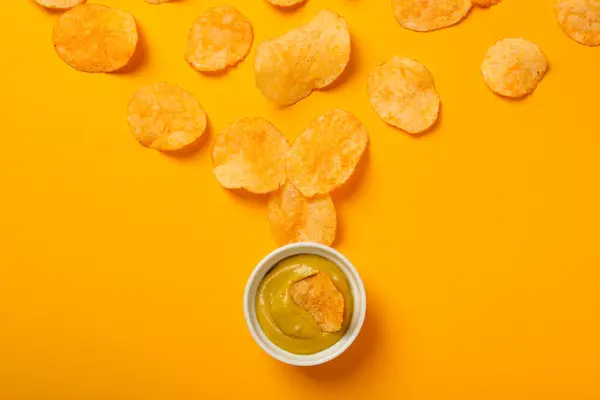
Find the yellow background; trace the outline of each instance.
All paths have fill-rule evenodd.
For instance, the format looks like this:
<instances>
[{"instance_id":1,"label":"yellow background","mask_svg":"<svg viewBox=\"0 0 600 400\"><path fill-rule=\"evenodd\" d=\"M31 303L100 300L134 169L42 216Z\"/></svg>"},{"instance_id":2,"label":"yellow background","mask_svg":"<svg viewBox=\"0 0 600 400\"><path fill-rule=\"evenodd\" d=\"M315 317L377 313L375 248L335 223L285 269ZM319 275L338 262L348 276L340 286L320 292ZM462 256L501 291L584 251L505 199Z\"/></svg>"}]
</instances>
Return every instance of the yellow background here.
<instances>
[{"instance_id":1,"label":"yellow background","mask_svg":"<svg viewBox=\"0 0 600 400\"><path fill-rule=\"evenodd\" d=\"M308 21L319 10L328 6L347 18L354 43L350 68L338 85L282 110L268 103L253 85L252 56L226 75L205 77L191 69L183 59L188 30L195 18L217 0L185 0L154 7L141 0L107 0L103 3L132 10L140 26L143 58L127 73L89 75L72 70L57 57L51 43L52 26L58 17L25 0L4 1L0 27L1 148L0 158L0 399L7 399L309 399L600 399L600 262L599 249L600 48L587 48L572 41L560 32L549 0L508 0L488 10L475 9L460 26L427 34L406 31L394 21L388 0L312 0L295 12L279 12L261 0L229 0L254 22L257 43ZM368 317L356 344L337 362L311 369L292 368L268 358L251 339L243 318L242 297L246 280L257 262L275 247L267 224L265 198L238 195L222 189L211 174L209 147L217 132L235 118L252 115L265 116L293 140L314 117L334 107L347 109L361 118L371 137L369 154L352 183L335 195L341 227L336 245L360 269L368 294ZM210 117L210 141L193 156L173 157L144 148L130 135L125 112L129 97L139 86L165 80L179 84L198 97ZM418 59L432 71L443 105L440 123L431 134L413 138L382 123L370 107L364 90L368 70L399 53ZM521 36L541 45L552 67L534 95L519 102L498 98L487 89L478 71L485 51L499 38Z\"/></svg>"}]
</instances>

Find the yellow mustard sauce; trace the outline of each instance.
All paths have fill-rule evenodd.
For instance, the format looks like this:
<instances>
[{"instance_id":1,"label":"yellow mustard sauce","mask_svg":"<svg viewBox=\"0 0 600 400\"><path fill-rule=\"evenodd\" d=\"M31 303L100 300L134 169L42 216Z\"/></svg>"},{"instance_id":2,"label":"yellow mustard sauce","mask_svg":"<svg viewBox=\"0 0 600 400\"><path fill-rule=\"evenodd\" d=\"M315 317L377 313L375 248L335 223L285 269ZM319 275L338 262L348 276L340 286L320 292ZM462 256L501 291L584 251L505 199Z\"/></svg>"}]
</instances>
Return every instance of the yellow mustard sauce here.
<instances>
[{"instance_id":1,"label":"yellow mustard sauce","mask_svg":"<svg viewBox=\"0 0 600 400\"><path fill-rule=\"evenodd\" d=\"M329 260L319 256L306 254L290 257L277 264L265 277L260 284L256 296L256 310L259 323L266 336L276 345L286 351L297 354L314 354L330 347L340 340L347 330L351 319L353 308L353 300L348 282L345 275L336 264ZM311 314L297 305L290 296L289 289L292 284L316 273L316 271L328 273L337 289L344 297L344 319L341 331L329 333L321 331Z\"/></svg>"}]
</instances>

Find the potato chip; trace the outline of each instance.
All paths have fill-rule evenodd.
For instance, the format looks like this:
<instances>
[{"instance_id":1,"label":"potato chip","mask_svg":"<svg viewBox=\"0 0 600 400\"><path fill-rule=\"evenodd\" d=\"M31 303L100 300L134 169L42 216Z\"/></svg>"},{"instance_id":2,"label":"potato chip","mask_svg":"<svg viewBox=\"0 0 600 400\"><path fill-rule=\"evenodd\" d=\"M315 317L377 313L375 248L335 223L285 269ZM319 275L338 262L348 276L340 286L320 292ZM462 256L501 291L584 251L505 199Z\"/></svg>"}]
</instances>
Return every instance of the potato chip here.
<instances>
[{"instance_id":1,"label":"potato chip","mask_svg":"<svg viewBox=\"0 0 600 400\"><path fill-rule=\"evenodd\" d=\"M392 0L392 6L397 22L405 28L410 30L423 32L436 30L446 28L456 24L466 17L470 10L472 5L471 0Z\"/></svg>"},{"instance_id":2,"label":"potato chip","mask_svg":"<svg viewBox=\"0 0 600 400\"><path fill-rule=\"evenodd\" d=\"M503 0L472 0L473 4L484 7L489 7L493 5L497 4Z\"/></svg>"},{"instance_id":3,"label":"potato chip","mask_svg":"<svg viewBox=\"0 0 600 400\"><path fill-rule=\"evenodd\" d=\"M511 38L498 41L488 51L482 65L482 73L486 83L492 91L503 96L515 98L524 96L534 91L543 78L548 67L548 61L538 46L521 38Z\"/></svg>"},{"instance_id":4,"label":"potato chip","mask_svg":"<svg viewBox=\"0 0 600 400\"><path fill-rule=\"evenodd\" d=\"M407 57L397 56L375 69L370 74L368 80L368 93L370 102L377 113L385 122L412 134L420 133L431 127L438 119L440 104L440 100L429 72L425 67L416 61Z\"/></svg>"},{"instance_id":5,"label":"potato chip","mask_svg":"<svg viewBox=\"0 0 600 400\"><path fill-rule=\"evenodd\" d=\"M312 315L319 328L324 332L336 332L342 329L345 303L343 296L335 286L330 276L324 272L320 272L315 275L303 279L292 284L289 291L292 299L297 305Z\"/></svg>"},{"instance_id":6,"label":"potato chip","mask_svg":"<svg viewBox=\"0 0 600 400\"><path fill-rule=\"evenodd\" d=\"M125 66L135 53L138 40L137 26L133 15L126 11L97 4L83 4L65 12L60 18L53 29L53 41L56 51L61 59L74 68L81 71L95 73L115 71Z\"/></svg>"},{"instance_id":7,"label":"potato chip","mask_svg":"<svg viewBox=\"0 0 600 400\"><path fill-rule=\"evenodd\" d=\"M292 7L297 6L306 2L306 0L267 0L269 3L275 6L280 7Z\"/></svg>"},{"instance_id":8,"label":"potato chip","mask_svg":"<svg viewBox=\"0 0 600 400\"><path fill-rule=\"evenodd\" d=\"M313 90L323 88L333 83L342 73L348 64L351 50L348 26L343 18L331 11L325 10L316 15L314 19L306 25L291 31L278 38L262 42L256 49L255 66L256 84L266 98L281 105L290 105L308 96Z\"/></svg>"},{"instance_id":9,"label":"potato chip","mask_svg":"<svg viewBox=\"0 0 600 400\"><path fill-rule=\"evenodd\" d=\"M343 110L338 109L329 111L311 122L305 131L298 137L288 153L286 160L286 167L289 181L306 196L311 197L318 195L327 194L344 184L351 176L365 151L368 143L368 134L359 120L353 115Z\"/></svg>"},{"instance_id":10,"label":"potato chip","mask_svg":"<svg viewBox=\"0 0 600 400\"><path fill-rule=\"evenodd\" d=\"M212 151L213 172L223 187L230 189L245 189L252 193L261 194L272 192L280 188L286 182L285 163L285 156L289 149L289 143L279 130L265 119L258 117L250 117L237 120L225 128L217 138Z\"/></svg>"},{"instance_id":11,"label":"potato chip","mask_svg":"<svg viewBox=\"0 0 600 400\"><path fill-rule=\"evenodd\" d=\"M87 0L33 0L38 4L44 7L51 9L68 9L83 3Z\"/></svg>"},{"instance_id":12,"label":"potato chip","mask_svg":"<svg viewBox=\"0 0 600 400\"><path fill-rule=\"evenodd\" d=\"M186 60L193 68L199 71L221 71L242 61L250 51L254 37L252 24L249 19L232 6L226 5L209 9L195 21L189 35L186 53Z\"/></svg>"},{"instance_id":13,"label":"potato chip","mask_svg":"<svg viewBox=\"0 0 600 400\"><path fill-rule=\"evenodd\" d=\"M600 45L600 0L555 0L554 10L559 23L562 29L567 36L579 43L590 46L596 46Z\"/></svg>"},{"instance_id":14,"label":"potato chip","mask_svg":"<svg viewBox=\"0 0 600 400\"><path fill-rule=\"evenodd\" d=\"M276 241L280 245L298 242L314 242L330 246L335 239L337 223L335 207L330 195L307 198L289 182L278 191L271 194L268 205L268 215L273 235Z\"/></svg>"},{"instance_id":15,"label":"potato chip","mask_svg":"<svg viewBox=\"0 0 600 400\"><path fill-rule=\"evenodd\" d=\"M198 100L180 87L169 83L163 82L140 88L131 98L128 110L128 121L133 134L140 143L148 147L163 151L175 151L180 150L196 142L203 134L207 125L206 115Z\"/></svg>"}]
</instances>

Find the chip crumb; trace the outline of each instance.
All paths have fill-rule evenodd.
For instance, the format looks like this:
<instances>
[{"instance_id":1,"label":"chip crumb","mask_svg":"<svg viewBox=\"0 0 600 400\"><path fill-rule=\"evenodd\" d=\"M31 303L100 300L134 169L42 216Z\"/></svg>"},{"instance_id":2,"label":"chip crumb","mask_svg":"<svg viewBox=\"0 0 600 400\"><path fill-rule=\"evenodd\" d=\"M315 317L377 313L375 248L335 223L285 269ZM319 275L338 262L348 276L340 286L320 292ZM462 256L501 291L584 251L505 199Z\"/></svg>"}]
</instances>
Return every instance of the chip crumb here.
<instances>
[{"instance_id":1,"label":"chip crumb","mask_svg":"<svg viewBox=\"0 0 600 400\"><path fill-rule=\"evenodd\" d=\"M138 141L145 146L162 151L178 151L196 142L202 136L206 129L207 123L206 115L199 101L192 95L176 85L162 82L140 88L135 92L130 101L128 111L128 120L131 130Z\"/></svg>"},{"instance_id":2,"label":"chip crumb","mask_svg":"<svg viewBox=\"0 0 600 400\"><path fill-rule=\"evenodd\" d=\"M247 117L235 121L223 129L215 141L212 151L213 172L223 187L230 189L243 189L256 194L264 194L272 192L280 188L286 182L285 163L285 156L289 149L289 143L283 134L267 120L259 117Z\"/></svg>"},{"instance_id":3,"label":"chip crumb","mask_svg":"<svg viewBox=\"0 0 600 400\"><path fill-rule=\"evenodd\" d=\"M288 32L279 38L264 41L257 47L254 67L257 87L267 99L281 105L291 105L310 95L314 90L325 88L339 78L349 62L351 50L350 37L346 21L340 16L329 10L324 10L319 13L306 25Z\"/></svg>"},{"instance_id":4,"label":"chip crumb","mask_svg":"<svg viewBox=\"0 0 600 400\"><path fill-rule=\"evenodd\" d=\"M430 73L424 66L411 58L400 56L395 56L390 60L372 71L368 78L367 89L371 105L383 121L412 134L422 133L434 125L439 116L440 100Z\"/></svg>"},{"instance_id":5,"label":"chip crumb","mask_svg":"<svg viewBox=\"0 0 600 400\"><path fill-rule=\"evenodd\" d=\"M489 49L486 55L481 68L484 79L489 88L496 93L503 96L514 98L522 97L533 92L544 77L548 67L548 61L539 47L533 43L521 38L509 38L500 40Z\"/></svg>"},{"instance_id":6,"label":"chip crumb","mask_svg":"<svg viewBox=\"0 0 600 400\"><path fill-rule=\"evenodd\" d=\"M33 0L38 4L46 8L50 9L61 10L65 10L76 6L82 4L87 0Z\"/></svg>"},{"instance_id":7,"label":"chip crumb","mask_svg":"<svg viewBox=\"0 0 600 400\"><path fill-rule=\"evenodd\" d=\"M456 24L467 16L472 6L471 0L392 0L392 5L394 14L398 23L407 29L415 31L426 32L446 28Z\"/></svg>"},{"instance_id":8,"label":"chip crumb","mask_svg":"<svg viewBox=\"0 0 600 400\"><path fill-rule=\"evenodd\" d=\"M315 275L303 279L292 284L290 288L290 294L294 302L300 307L312 315L319 328L324 332L336 332L341 330L343 322L344 312L344 299L342 295L335 286L330 276L325 272L320 272Z\"/></svg>"},{"instance_id":9,"label":"chip crumb","mask_svg":"<svg viewBox=\"0 0 600 400\"><path fill-rule=\"evenodd\" d=\"M344 110L336 109L327 112L312 121L302 134L296 139L287 156L286 163L287 174L290 182L306 196L310 197L327 194L344 184L353 174L368 145L368 135L361 122L352 114Z\"/></svg>"},{"instance_id":10,"label":"chip crumb","mask_svg":"<svg viewBox=\"0 0 600 400\"><path fill-rule=\"evenodd\" d=\"M329 246L335 241L337 224L336 210L331 196L327 195L310 198L306 197L290 183L286 183L280 190L271 194L268 204L268 216L273 235L278 245L300 242L314 242Z\"/></svg>"},{"instance_id":11,"label":"chip crumb","mask_svg":"<svg viewBox=\"0 0 600 400\"><path fill-rule=\"evenodd\" d=\"M212 72L221 71L236 65L245 58L251 49L254 38L253 28L250 20L235 8L228 5L224 5L211 8L201 15L194 23L190 32L185 56L188 63L195 69L202 72Z\"/></svg>"},{"instance_id":12,"label":"chip crumb","mask_svg":"<svg viewBox=\"0 0 600 400\"><path fill-rule=\"evenodd\" d=\"M600 45L600 1L596 0L555 0L554 7L555 14L560 25L563 31L568 37L581 44L591 46L596 46Z\"/></svg>"},{"instance_id":13,"label":"chip crumb","mask_svg":"<svg viewBox=\"0 0 600 400\"><path fill-rule=\"evenodd\" d=\"M127 65L135 52L138 40L137 26L134 17L130 12L97 4L82 4L67 11L60 17L54 27L52 39L57 53L62 60L75 69L85 72L96 73L116 71Z\"/></svg>"}]
</instances>

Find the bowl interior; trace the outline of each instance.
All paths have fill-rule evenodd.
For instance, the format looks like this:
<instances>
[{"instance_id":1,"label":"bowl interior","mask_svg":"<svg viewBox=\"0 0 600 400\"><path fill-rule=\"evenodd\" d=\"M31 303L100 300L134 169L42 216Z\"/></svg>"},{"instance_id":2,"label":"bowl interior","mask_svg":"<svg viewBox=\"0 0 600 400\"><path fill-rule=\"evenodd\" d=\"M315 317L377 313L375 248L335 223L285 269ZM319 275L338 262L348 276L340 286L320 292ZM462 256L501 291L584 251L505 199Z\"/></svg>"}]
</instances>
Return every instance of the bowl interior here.
<instances>
[{"instance_id":1,"label":"bowl interior","mask_svg":"<svg viewBox=\"0 0 600 400\"><path fill-rule=\"evenodd\" d=\"M357 271L347 258L332 248L314 243L296 243L279 248L270 254L261 261L250 276L246 289L244 299L244 310L248 326L253 337L263 350L276 359L287 364L302 366L309 366L321 364L336 358L350 346L357 336L363 324L366 312L366 297L363 284ZM314 254L330 260L336 264L345 274L351 289L354 302L354 308L351 321L348 329L344 336L334 345L318 353L307 355L299 355L288 352L273 344L264 334L256 316L255 301L258 286L267 273L279 262L289 257L301 254Z\"/></svg>"}]
</instances>

